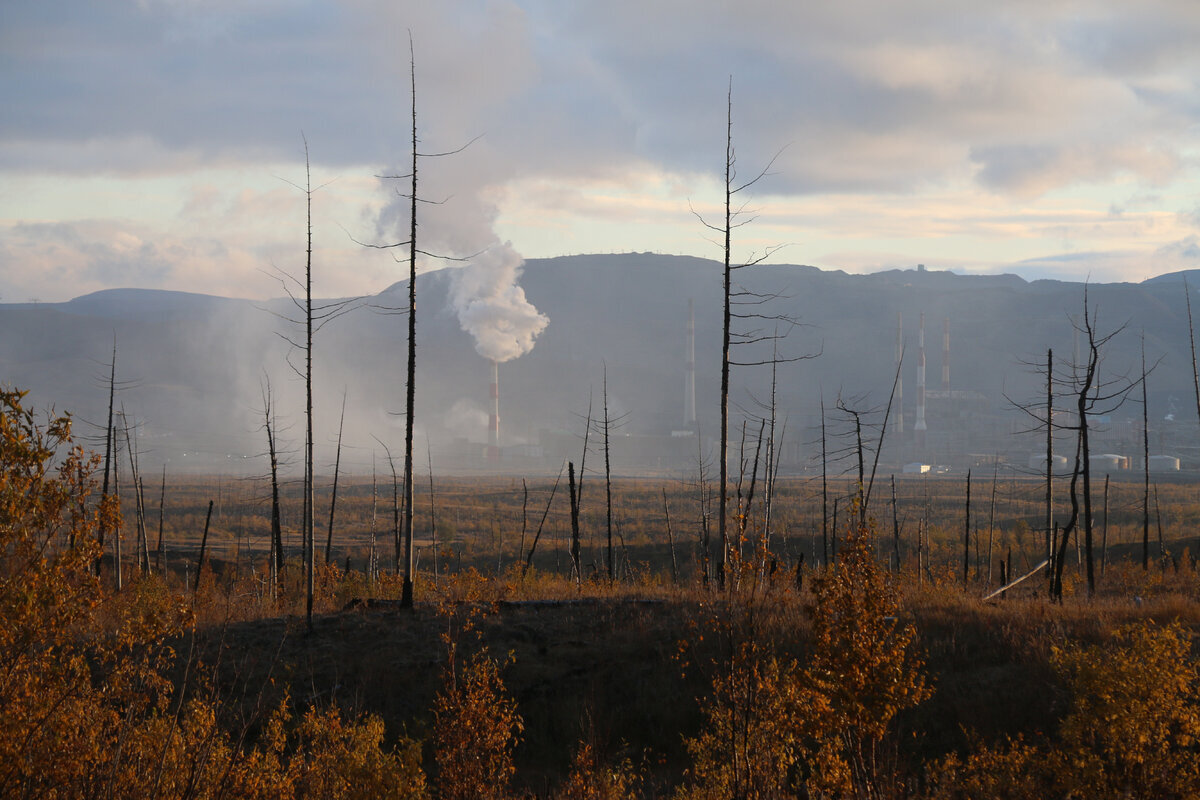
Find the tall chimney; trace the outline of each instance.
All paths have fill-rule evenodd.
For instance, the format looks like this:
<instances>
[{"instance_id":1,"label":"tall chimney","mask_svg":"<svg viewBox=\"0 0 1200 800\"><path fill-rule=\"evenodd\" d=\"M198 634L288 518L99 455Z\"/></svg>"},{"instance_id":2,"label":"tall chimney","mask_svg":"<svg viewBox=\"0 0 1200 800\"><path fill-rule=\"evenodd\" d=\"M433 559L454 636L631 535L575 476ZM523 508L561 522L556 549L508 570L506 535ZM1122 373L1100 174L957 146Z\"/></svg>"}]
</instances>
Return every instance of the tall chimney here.
<instances>
[{"instance_id":1,"label":"tall chimney","mask_svg":"<svg viewBox=\"0 0 1200 800\"><path fill-rule=\"evenodd\" d=\"M494 360L491 363L491 380L490 389L491 411L489 422L487 458L492 459L499 459L500 452L499 445L499 408L498 385L498 362Z\"/></svg>"},{"instance_id":2,"label":"tall chimney","mask_svg":"<svg viewBox=\"0 0 1200 800\"><path fill-rule=\"evenodd\" d=\"M914 427L918 446L924 446L924 436L927 429L925 417L925 367L926 369L924 326L924 316L923 311L920 315L918 343L919 348L917 370L917 402L916 417Z\"/></svg>"},{"instance_id":3,"label":"tall chimney","mask_svg":"<svg viewBox=\"0 0 1200 800\"><path fill-rule=\"evenodd\" d=\"M897 318L896 357L895 362L897 368L894 407L894 416L893 425L896 433L900 434L904 433L903 401L903 387L902 374L900 369L903 356L903 335L902 314L898 311Z\"/></svg>"},{"instance_id":4,"label":"tall chimney","mask_svg":"<svg viewBox=\"0 0 1200 800\"><path fill-rule=\"evenodd\" d=\"M687 342L685 373L684 422L685 429L695 427L696 419L695 370L695 338L694 299L689 298L688 303Z\"/></svg>"},{"instance_id":5,"label":"tall chimney","mask_svg":"<svg viewBox=\"0 0 1200 800\"><path fill-rule=\"evenodd\" d=\"M944 317L943 334L943 352L942 375L942 387L943 391L949 391L950 387L950 336L949 319Z\"/></svg>"}]
</instances>

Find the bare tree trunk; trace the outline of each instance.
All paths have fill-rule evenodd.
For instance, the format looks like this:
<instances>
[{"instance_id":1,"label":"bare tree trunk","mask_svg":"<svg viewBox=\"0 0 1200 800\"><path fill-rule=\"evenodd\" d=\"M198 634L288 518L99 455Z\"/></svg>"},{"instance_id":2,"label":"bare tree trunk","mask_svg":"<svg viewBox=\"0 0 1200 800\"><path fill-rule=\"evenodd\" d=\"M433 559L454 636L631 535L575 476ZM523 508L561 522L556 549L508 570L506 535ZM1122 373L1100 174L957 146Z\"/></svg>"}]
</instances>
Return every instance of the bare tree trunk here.
<instances>
[{"instance_id":1,"label":"bare tree trunk","mask_svg":"<svg viewBox=\"0 0 1200 800\"><path fill-rule=\"evenodd\" d=\"M833 505L831 531L831 549L830 556L832 560L836 560L837 554L838 513L839 498L835 498Z\"/></svg>"},{"instance_id":2,"label":"bare tree trunk","mask_svg":"<svg viewBox=\"0 0 1200 800\"><path fill-rule=\"evenodd\" d=\"M377 478L375 459L373 453L372 464L372 498L367 578L372 583L377 579L377 507L378 503Z\"/></svg>"},{"instance_id":3,"label":"bare tree trunk","mask_svg":"<svg viewBox=\"0 0 1200 800\"><path fill-rule=\"evenodd\" d=\"M123 589L123 560L122 543L123 535L123 513L117 517L113 543L115 587L118 592ZM114 499L118 509L121 508L120 486L119 479L119 454L114 452L113 481L113 491ZM120 449L116 440L116 432L114 427L112 434L114 438L114 450Z\"/></svg>"},{"instance_id":4,"label":"bare tree trunk","mask_svg":"<svg viewBox=\"0 0 1200 800\"><path fill-rule=\"evenodd\" d=\"M1143 509L1142 562L1143 571L1148 571L1149 549L1149 502L1150 488L1148 414L1147 391L1145 376L1144 337L1143 334L1142 345L1142 398L1143 420L1143 468L1144 476Z\"/></svg>"},{"instance_id":5,"label":"bare tree trunk","mask_svg":"<svg viewBox=\"0 0 1200 800\"><path fill-rule=\"evenodd\" d=\"M306 622L309 633L313 630L313 604L315 588L314 484L313 386L312 374L313 338L312 275L312 222L311 203L312 195L310 163L307 144L305 140L306 170L306 258L305 281L305 345L306 425L303 527L304 553L306 572Z\"/></svg>"},{"instance_id":6,"label":"bare tree trunk","mask_svg":"<svg viewBox=\"0 0 1200 800\"><path fill-rule=\"evenodd\" d=\"M193 588L194 595L199 589L203 566L205 562L206 548L207 540L214 502L210 499L206 516L206 520L202 536L202 540L198 558L195 579Z\"/></svg>"},{"instance_id":7,"label":"bare tree trunk","mask_svg":"<svg viewBox=\"0 0 1200 800\"><path fill-rule=\"evenodd\" d=\"M745 538L746 530L751 513L752 503L756 488L765 424L765 420L760 420L760 426L751 473L751 479L744 507L740 509L738 529L739 535L739 549Z\"/></svg>"},{"instance_id":8,"label":"bare tree trunk","mask_svg":"<svg viewBox=\"0 0 1200 800\"><path fill-rule=\"evenodd\" d=\"M527 529L527 519L528 491L526 481L523 477L522 482L523 491L521 533L518 548L518 558L524 551L525 541Z\"/></svg>"},{"instance_id":9,"label":"bare tree trunk","mask_svg":"<svg viewBox=\"0 0 1200 800\"><path fill-rule=\"evenodd\" d=\"M1191 362L1198 418L1200 421L1200 373L1197 368L1197 362L1193 320L1190 301L1190 291L1185 274L1184 284L1188 323L1189 339L1191 350ZM1144 379L1144 347L1143 349L1143 381ZM1144 333L1143 335L1143 346L1144 344Z\"/></svg>"},{"instance_id":10,"label":"bare tree trunk","mask_svg":"<svg viewBox=\"0 0 1200 800\"><path fill-rule=\"evenodd\" d=\"M1154 493L1155 511L1160 560L1163 566L1165 572L1166 554L1163 532L1162 517L1159 502L1157 483L1154 486Z\"/></svg>"},{"instance_id":11,"label":"bare tree trunk","mask_svg":"<svg viewBox=\"0 0 1200 800\"><path fill-rule=\"evenodd\" d=\"M893 555L895 566L895 571L898 576L901 572L900 531L898 517L898 508L894 473L890 477L891 487L893 534Z\"/></svg>"},{"instance_id":12,"label":"bare tree trunk","mask_svg":"<svg viewBox=\"0 0 1200 800\"><path fill-rule=\"evenodd\" d=\"M568 469L570 500L571 532L571 539L570 554L577 587L581 587L580 542L579 519L579 506L574 467L573 462L568 462Z\"/></svg>"},{"instance_id":13,"label":"bare tree trunk","mask_svg":"<svg viewBox=\"0 0 1200 800\"><path fill-rule=\"evenodd\" d=\"M1069 489L1069 495L1071 503L1071 514L1067 523L1063 528L1061 536L1057 544L1054 562L1053 585L1052 596L1061 603L1063 596L1063 583L1062 576L1065 565L1067 550L1071 536L1076 526L1079 515L1079 504L1077 490L1078 479L1082 472L1081 461L1081 453L1083 449L1082 437L1078 437L1077 441L1074 468L1072 472Z\"/></svg>"},{"instance_id":14,"label":"bare tree trunk","mask_svg":"<svg viewBox=\"0 0 1200 800\"><path fill-rule=\"evenodd\" d=\"M1048 348L1047 355L1046 382L1046 475L1045 498L1045 556L1049 567L1047 571L1052 591L1054 587L1054 558L1055 554L1053 541L1054 529L1053 496L1053 350Z\"/></svg>"},{"instance_id":15,"label":"bare tree trunk","mask_svg":"<svg viewBox=\"0 0 1200 800\"><path fill-rule=\"evenodd\" d=\"M114 339L110 372L109 398L107 420L105 430L106 439L105 444L104 470L101 494L101 503L107 501L110 488L110 476L112 468L113 423L115 393L115 377L116 339L114 333ZM107 529L107 517L101 514L97 530L99 549L94 566L96 577L100 576Z\"/></svg>"},{"instance_id":16,"label":"bare tree trunk","mask_svg":"<svg viewBox=\"0 0 1200 800\"><path fill-rule=\"evenodd\" d=\"M162 479L160 495L160 508L158 518L158 538L156 552L156 570L161 574L165 575L164 542L164 522L165 500L166 467L164 463L162 471Z\"/></svg>"},{"instance_id":17,"label":"bare tree trunk","mask_svg":"<svg viewBox=\"0 0 1200 800\"><path fill-rule=\"evenodd\" d=\"M778 456L776 446L776 420L777 356L774 347L777 341L773 342L773 355L771 365L771 382L768 435L764 494L763 529L761 540L762 562L760 566L760 575L765 568L770 551L774 487L778 468Z\"/></svg>"},{"instance_id":18,"label":"bare tree trunk","mask_svg":"<svg viewBox=\"0 0 1200 800\"><path fill-rule=\"evenodd\" d=\"M439 574L439 547L436 522L436 515L434 485L434 478L432 464L431 445L427 436L427 464L429 472L430 512L430 533L433 551L433 566L435 583Z\"/></svg>"},{"instance_id":19,"label":"bare tree trunk","mask_svg":"<svg viewBox=\"0 0 1200 800\"><path fill-rule=\"evenodd\" d=\"M992 567L995 513L998 475L998 459L994 466L994 470L990 504L989 513L987 552L986 556L987 560L987 588L990 589L992 582Z\"/></svg>"},{"instance_id":20,"label":"bare tree trunk","mask_svg":"<svg viewBox=\"0 0 1200 800\"><path fill-rule=\"evenodd\" d=\"M697 435L698 461L698 490L700 513L700 543L701 575L703 586L708 588L711 578L712 561L711 544L711 533L709 525L711 495L708 494L704 475L704 459L699 435Z\"/></svg>"},{"instance_id":21,"label":"bare tree trunk","mask_svg":"<svg viewBox=\"0 0 1200 800\"><path fill-rule=\"evenodd\" d=\"M558 473L546 505L535 532L534 538L527 557L522 575L531 567L536 548L540 540L540 536L542 531L562 476L562 467L560 464L560 469Z\"/></svg>"},{"instance_id":22,"label":"bare tree trunk","mask_svg":"<svg viewBox=\"0 0 1200 800\"><path fill-rule=\"evenodd\" d=\"M1104 523L1102 538L1102 549L1100 571L1101 578L1103 577L1106 569L1109 525L1109 483L1110 475L1106 474L1105 476L1103 505Z\"/></svg>"},{"instance_id":23,"label":"bare tree trunk","mask_svg":"<svg viewBox=\"0 0 1200 800\"><path fill-rule=\"evenodd\" d=\"M718 502L718 532L721 550L717 565L718 587L723 590L726 584L726 568L729 546L727 526L728 488L728 428L730 371L732 267L731 260L732 201L733 187L734 153L732 142L732 80L727 97L727 127L725 163L724 210L723 316L720 400Z\"/></svg>"},{"instance_id":24,"label":"bare tree trunk","mask_svg":"<svg viewBox=\"0 0 1200 800\"><path fill-rule=\"evenodd\" d=\"M665 487L663 487L662 492L665 520L671 559L671 577L673 586L678 583L678 567L676 557L675 545L671 523L670 514Z\"/></svg>"},{"instance_id":25,"label":"bare tree trunk","mask_svg":"<svg viewBox=\"0 0 1200 800\"><path fill-rule=\"evenodd\" d=\"M417 215L418 149L415 74L415 55L410 36L410 70L412 105L410 212L408 337L405 424L404 489L404 513L403 528L405 568L402 591L401 608L414 608L413 504L413 438L415 409L416 323L415 315L416 297Z\"/></svg>"},{"instance_id":26,"label":"bare tree trunk","mask_svg":"<svg viewBox=\"0 0 1200 800\"><path fill-rule=\"evenodd\" d=\"M122 408L121 414L134 491L136 531L135 558L139 571L143 574L149 574L149 562L143 491L143 483L138 469L136 449L132 441L128 420Z\"/></svg>"},{"instance_id":27,"label":"bare tree trunk","mask_svg":"<svg viewBox=\"0 0 1200 800\"><path fill-rule=\"evenodd\" d=\"M963 584L965 589L969 584L970 539L970 527L971 511L970 507L971 489L971 470L968 470L966 481L966 491L964 535L963 572Z\"/></svg>"},{"instance_id":28,"label":"bare tree trunk","mask_svg":"<svg viewBox=\"0 0 1200 800\"><path fill-rule=\"evenodd\" d=\"M608 412L606 366L605 364L603 376L603 423L606 493L607 554L607 565L608 577L610 584L615 580L613 541L613 524L611 482L610 447L610 421Z\"/></svg>"},{"instance_id":29,"label":"bare tree trunk","mask_svg":"<svg viewBox=\"0 0 1200 800\"><path fill-rule=\"evenodd\" d=\"M1098 353L1095 334L1088 313L1085 289L1085 298L1083 320L1088 339L1088 357L1083 384L1080 388L1077 398L1077 406L1080 440L1082 451L1082 482L1084 518L1084 539L1088 596L1092 597L1095 593L1095 583L1093 549L1093 522L1091 501L1089 427L1088 421L1089 407L1088 395L1092 392L1098 364Z\"/></svg>"},{"instance_id":30,"label":"bare tree trunk","mask_svg":"<svg viewBox=\"0 0 1200 800\"><path fill-rule=\"evenodd\" d=\"M827 446L825 412L822 395L820 407L821 417L821 453L822 505L822 521L821 525L822 539L822 563L828 567L829 561L829 536L828 521L829 517L828 500L827 467Z\"/></svg>"},{"instance_id":31,"label":"bare tree trunk","mask_svg":"<svg viewBox=\"0 0 1200 800\"><path fill-rule=\"evenodd\" d=\"M273 547L273 573L277 578L282 572L284 564L279 484L278 473L278 460L275 442L273 413L270 406L270 391L268 387L265 399L267 407L266 416L266 428L268 440L271 477L271 532Z\"/></svg>"},{"instance_id":32,"label":"bare tree trunk","mask_svg":"<svg viewBox=\"0 0 1200 800\"><path fill-rule=\"evenodd\" d=\"M330 508L325 555L325 564L329 566L331 558L332 544L340 467L340 456L342 441L346 395L344 391L340 417L335 457L335 465L331 495Z\"/></svg>"}]
</instances>

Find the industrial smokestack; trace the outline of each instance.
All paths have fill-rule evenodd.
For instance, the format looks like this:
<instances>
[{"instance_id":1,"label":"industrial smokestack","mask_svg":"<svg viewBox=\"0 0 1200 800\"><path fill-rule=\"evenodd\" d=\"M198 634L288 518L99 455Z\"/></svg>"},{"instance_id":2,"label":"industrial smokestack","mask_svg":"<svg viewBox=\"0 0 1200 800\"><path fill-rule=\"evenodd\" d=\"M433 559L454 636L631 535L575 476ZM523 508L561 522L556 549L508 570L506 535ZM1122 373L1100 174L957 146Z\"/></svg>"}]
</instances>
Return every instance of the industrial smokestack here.
<instances>
[{"instance_id":1,"label":"industrial smokestack","mask_svg":"<svg viewBox=\"0 0 1200 800\"><path fill-rule=\"evenodd\" d=\"M893 426L898 434L902 434L904 430L903 411L903 383L900 368L903 356L903 335L902 314L897 312L896 364L896 379Z\"/></svg>"},{"instance_id":2,"label":"industrial smokestack","mask_svg":"<svg viewBox=\"0 0 1200 800\"><path fill-rule=\"evenodd\" d=\"M491 380L490 389L491 411L489 422L487 458L492 459L498 459L500 454L499 443L499 408L498 385L498 361L491 360Z\"/></svg>"},{"instance_id":3,"label":"industrial smokestack","mask_svg":"<svg viewBox=\"0 0 1200 800\"><path fill-rule=\"evenodd\" d=\"M926 369L924 326L924 316L923 311L920 316L919 327L918 345L919 349L917 371L917 403L916 418L914 426L918 445L924 445L924 434L927 429L925 417L925 367Z\"/></svg>"},{"instance_id":4,"label":"industrial smokestack","mask_svg":"<svg viewBox=\"0 0 1200 800\"><path fill-rule=\"evenodd\" d=\"M950 387L950 336L949 319L944 317L943 334L943 352L942 375L942 387L943 391L949 391Z\"/></svg>"},{"instance_id":5,"label":"industrial smokestack","mask_svg":"<svg viewBox=\"0 0 1200 800\"><path fill-rule=\"evenodd\" d=\"M685 373L684 422L685 428L693 428L696 423L695 366L695 337L694 300L690 297L688 301L687 342Z\"/></svg>"}]
</instances>

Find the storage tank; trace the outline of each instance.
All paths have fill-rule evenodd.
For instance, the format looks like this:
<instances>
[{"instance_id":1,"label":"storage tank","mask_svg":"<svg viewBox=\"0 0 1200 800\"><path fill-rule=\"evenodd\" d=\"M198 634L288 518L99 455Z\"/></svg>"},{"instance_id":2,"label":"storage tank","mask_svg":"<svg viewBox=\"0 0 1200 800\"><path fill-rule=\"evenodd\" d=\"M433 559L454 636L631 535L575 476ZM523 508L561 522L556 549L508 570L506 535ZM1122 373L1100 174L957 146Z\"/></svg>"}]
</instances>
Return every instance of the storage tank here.
<instances>
[{"instance_id":1,"label":"storage tank","mask_svg":"<svg viewBox=\"0 0 1200 800\"><path fill-rule=\"evenodd\" d=\"M1150 472L1159 472L1180 471L1180 458L1166 455L1155 455L1150 457L1148 464Z\"/></svg>"},{"instance_id":2,"label":"storage tank","mask_svg":"<svg viewBox=\"0 0 1200 800\"><path fill-rule=\"evenodd\" d=\"M1045 472L1046 460L1045 453L1041 454L1034 454L1030 456L1028 463L1029 468L1041 472ZM1066 470L1067 466L1067 457L1055 454L1052 457L1052 469L1054 473L1060 473Z\"/></svg>"},{"instance_id":3,"label":"storage tank","mask_svg":"<svg viewBox=\"0 0 1200 800\"><path fill-rule=\"evenodd\" d=\"M1117 454L1097 454L1090 457L1090 467L1093 472L1109 472L1125 470L1129 469L1130 465L1128 457Z\"/></svg>"}]
</instances>

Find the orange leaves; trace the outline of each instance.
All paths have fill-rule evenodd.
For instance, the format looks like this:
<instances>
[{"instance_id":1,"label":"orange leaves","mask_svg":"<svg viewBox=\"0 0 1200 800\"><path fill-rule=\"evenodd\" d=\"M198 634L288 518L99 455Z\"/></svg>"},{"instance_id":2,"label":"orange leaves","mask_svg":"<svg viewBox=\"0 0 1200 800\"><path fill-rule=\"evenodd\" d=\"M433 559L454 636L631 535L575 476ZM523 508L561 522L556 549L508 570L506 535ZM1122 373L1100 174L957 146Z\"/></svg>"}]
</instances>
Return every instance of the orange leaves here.
<instances>
[{"instance_id":1,"label":"orange leaves","mask_svg":"<svg viewBox=\"0 0 1200 800\"><path fill-rule=\"evenodd\" d=\"M21 405L23 394L0 390L0 796L163 798L235 796L241 798L425 798L418 745L404 739L394 751L383 747L383 725L377 718L346 722L336 710L312 711L296 726L286 704L275 710L257 744L246 742L219 724L220 706L210 693L175 684L176 658L167 640L193 622L188 604L155 578L144 578L109 596L90 570L98 551L93 535L102 516L116 514L115 502L88 508L93 462L71 445L69 419L52 420L44 432Z\"/></svg>"},{"instance_id":2,"label":"orange leaves","mask_svg":"<svg viewBox=\"0 0 1200 800\"><path fill-rule=\"evenodd\" d=\"M734 626L729 658L713 682L713 696L705 709L705 731L687 744L694 763L690 781L680 798L775 798L809 796L876 796L882 779L875 758L878 746L889 734L896 714L921 702L931 694L916 647L913 625L900 622L898 596L872 554L870 529L865 527L850 533L835 565L814 583L814 603L811 609L812 637L808 657L803 660L773 652L773 644L754 627L754 609L748 609L748 625Z\"/></svg>"},{"instance_id":3,"label":"orange leaves","mask_svg":"<svg viewBox=\"0 0 1200 800\"><path fill-rule=\"evenodd\" d=\"M1070 705L1054 740L1041 737L1028 743L1018 740L996 748L980 747L965 758L951 757L935 768L933 798L1133 797L1137 798L1195 797L1200 795L1200 668L1190 653L1189 635L1178 625L1159 627L1149 622L1120 627L1107 642L1089 647L1073 646L1054 650L1053 665L1070 689Z\"/></svg>"},{"instance_id":4,"label":"orange leaves","mask_svg":"<svg viewBox=\"0 0 1200 800\"><path fill-rule=\"evenodd\" d=\"M500 666L482 647L462 663L458 654L458 633L473 630L474 615L469 609L466 621L455 631L455 614L446 608L448 631L444 636L448 654L444 684L435 701L434 710L435 719L432 740L437 768L437 796L443 800L498 800L509 796L509 784L515 772L513 754L524 726L515 701L507 694L500 676Z\"/></svg>"}]
</instances>

